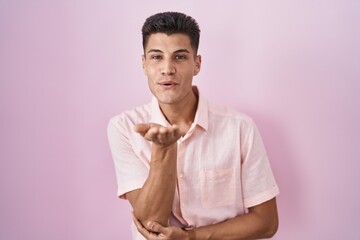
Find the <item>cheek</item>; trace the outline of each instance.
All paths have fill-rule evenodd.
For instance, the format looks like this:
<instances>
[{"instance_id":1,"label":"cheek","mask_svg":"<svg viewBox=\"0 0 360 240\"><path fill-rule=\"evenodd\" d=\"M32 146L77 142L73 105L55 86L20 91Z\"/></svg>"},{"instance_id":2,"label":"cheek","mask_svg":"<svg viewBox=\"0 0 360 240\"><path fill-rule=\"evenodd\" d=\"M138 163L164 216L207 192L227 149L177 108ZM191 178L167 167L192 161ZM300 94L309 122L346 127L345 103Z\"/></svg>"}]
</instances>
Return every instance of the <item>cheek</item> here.
<instances>
[{"instance_id":1,"label":"cheek","mask_svg":"<svg viewBox=\"0 0 360 240\"><path fill-rule=\"evenodd\" d=\"M159 67L158 66L154 64L154 65L149 66L149 72L152 74L156 74L154 73L158 72Z\"/></svg>"},{"instance_id":2,"label":"cheek","mask_svg":"<svg viewBox=\"0 0 360 240\"><path fill-rule=\"evenodd\" d=\"M150 79L154 77L156 73L156 71L153 67L149 66L146 66L146 68L144 70L145 75Z\"/></svg>"},{"instance_id":3,"label":"cheek","mask_svg":"<svg viewBox=\"0 0 360 240\"><path fill-rule=\"evenodd\" d=\"M192 68L191 70L187 72L187 76L191 77L195 76L197 72L196 68Z\"/></svg>"}]
</instances>

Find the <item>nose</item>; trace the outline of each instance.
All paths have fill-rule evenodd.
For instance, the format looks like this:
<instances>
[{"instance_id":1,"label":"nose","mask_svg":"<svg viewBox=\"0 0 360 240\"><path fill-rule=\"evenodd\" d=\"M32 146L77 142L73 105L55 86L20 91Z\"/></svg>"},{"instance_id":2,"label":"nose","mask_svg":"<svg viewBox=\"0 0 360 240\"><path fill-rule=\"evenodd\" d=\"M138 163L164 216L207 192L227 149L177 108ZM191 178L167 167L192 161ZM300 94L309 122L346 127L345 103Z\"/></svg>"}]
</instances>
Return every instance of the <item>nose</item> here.
<instances>
[{"instance_id":1,"label":"nose","mask_svg":"<svg viewBox=\"0 0 360 240\"><path fill-rule=\"evenodd\" d=\"M161 74L164 75L173 75L176 71L176 69L172 61L170 60L164 60L163 63L161 70Z\"/></svg>"}]
</instances>

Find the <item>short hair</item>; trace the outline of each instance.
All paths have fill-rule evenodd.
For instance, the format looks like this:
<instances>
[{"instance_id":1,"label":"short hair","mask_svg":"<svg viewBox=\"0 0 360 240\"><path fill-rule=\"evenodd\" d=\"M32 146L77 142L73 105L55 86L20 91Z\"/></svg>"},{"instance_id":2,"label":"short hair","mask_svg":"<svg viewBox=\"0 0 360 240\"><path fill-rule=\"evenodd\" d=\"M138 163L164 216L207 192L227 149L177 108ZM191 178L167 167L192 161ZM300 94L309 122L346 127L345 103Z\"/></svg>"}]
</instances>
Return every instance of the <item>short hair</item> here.
<instances>
[{"instance_id":1,"label":"short hair","mask_svg":"<svg viewBox=\"0 0 360 240\"><path fill-rule=\"evenodd\" d=\"M164 12L162 13L158 13L147 18L142 28L143 45L144 51L148 42L150 35L154 33L164 33L170 35L176 33L181 33L185 34L189 36L191 45L196 55L198 50L200 35L200 29L198 23L193 18L182 13L176 12Z\"/></svg>"}]
</instances>

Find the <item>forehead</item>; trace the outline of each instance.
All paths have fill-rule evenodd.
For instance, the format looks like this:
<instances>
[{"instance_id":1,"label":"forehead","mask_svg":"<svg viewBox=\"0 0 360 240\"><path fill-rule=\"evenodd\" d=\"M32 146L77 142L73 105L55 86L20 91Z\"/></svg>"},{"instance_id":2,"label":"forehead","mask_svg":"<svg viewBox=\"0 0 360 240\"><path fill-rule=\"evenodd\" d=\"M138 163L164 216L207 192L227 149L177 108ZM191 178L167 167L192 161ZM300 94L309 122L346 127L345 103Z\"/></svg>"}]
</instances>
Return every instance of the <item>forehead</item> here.
<instances>
[{"instance_id":1,"label":"forehead","mask_svg":"<svg viewBox=\"0 0 360 240\"><path fill-rule=\"evenodd\" d=\"M164 52L173 52L178 50L179 49L186 49L190 52L194 52L191 46L190 37L185 34L180 33L176 33L168 35L164 33L155 33L150 35L145 51L147 52L152 49L156 49L160 50Z\"/></svg>"}]
</instances>

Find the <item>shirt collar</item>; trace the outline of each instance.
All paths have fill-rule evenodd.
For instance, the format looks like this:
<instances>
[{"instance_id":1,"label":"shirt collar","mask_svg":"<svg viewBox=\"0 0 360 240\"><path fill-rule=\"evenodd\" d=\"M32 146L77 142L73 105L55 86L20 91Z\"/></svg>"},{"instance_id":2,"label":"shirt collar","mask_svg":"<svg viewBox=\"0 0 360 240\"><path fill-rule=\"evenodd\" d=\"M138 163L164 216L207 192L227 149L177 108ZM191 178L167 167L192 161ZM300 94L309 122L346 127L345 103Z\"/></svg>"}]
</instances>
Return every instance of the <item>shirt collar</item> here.
<instances>
[{"instance_id":1,"label":"shirt collar","mask_svg":"<svg viewBox=\"0 0 360 240\"><path fill-rule=\"evenodd\" d=\"M208 128L208 103L206 99L202 97L196 86L193 86L193 90L195 91L198 96L198 105L194 121L195 124L200 126L201 127L205 130L209 129ZM158 103L158 101L155 96L152 97L151 106L151 122L159 124L163 126L170 126L170 124L166 119L162 112Z\"/></svg>"},{"instance_id":2,"label":"shirt collar","mask_svg":"<svg viewBox=\"0 0 360 240\"><path fill-rule=\"evenodd\" d=\"M194 91L197 92L198 98L198 105L194 121L194 123L198 125L204 129L206 132L208 128L208 103L206 99L200 93L197 87L195 85L194 87Z\"/></svg>"},{"instance_id":3,"label":"shirt collar","mask_svg":"<svg viewBox=\"0 0 360 240\"><path fill-rule=\"evenodd\" d=\"M154 96L152 97L151 106L151 122L154 123L159 124L163 126L170 126L170 124L166 119L162 112L158 103L158 101L156 97Z\"/></svg>"}]
</instances>

